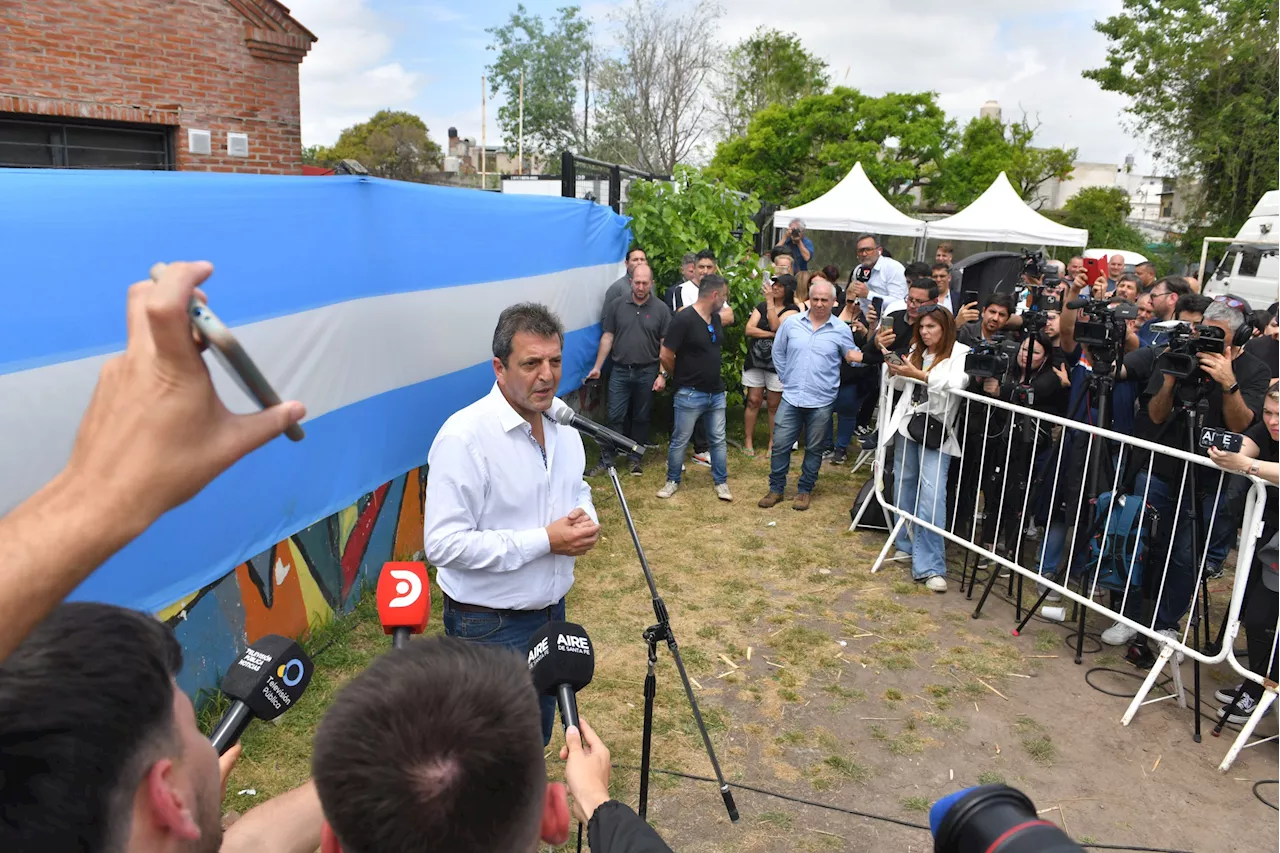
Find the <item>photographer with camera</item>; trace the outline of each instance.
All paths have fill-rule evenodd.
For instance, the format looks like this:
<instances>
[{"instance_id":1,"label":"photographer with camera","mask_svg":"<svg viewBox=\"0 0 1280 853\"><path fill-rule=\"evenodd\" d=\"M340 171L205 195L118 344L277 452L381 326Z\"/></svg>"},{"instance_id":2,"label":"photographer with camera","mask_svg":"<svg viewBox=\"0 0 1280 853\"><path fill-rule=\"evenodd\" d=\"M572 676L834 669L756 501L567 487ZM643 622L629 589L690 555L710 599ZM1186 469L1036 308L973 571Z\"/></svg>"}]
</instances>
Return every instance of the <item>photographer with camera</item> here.
<instances>
[{"instance_id":1,"label":"photographer with camera","mask_svg":"<svg viewBox=\"0 0 1280 853\"><path fill-rule=\"evenodd\" d=\"M992 341L1007 327L1010 318L1014 313L1015 302L1012 294L994 292L982 301L980 320L966 323L958 328L957 339L968 346L973 347L984 341Z\"/></svg>"},{"instance_id":2,"label":"photographer with camera","mask_svg":"<svg viewBox=\"0 0 1280 853\"><path fill-rule=\"evenodd\" d=\"M801 219L793 219L775 249L789 253L794 259L793 271L798 272L808 270L808 264L812 257L814 249L813 243L804 234L806 225Z\"/></svg>"},{"instance_id":3,"label":"photographer with camera","mask_svg":"<svg viewBox=\"0 0 1280 853\"><path fill-rule=\"evenodd\" d=\"M1024 417L1011 417L1005 410L992 408L989 417L973 417L966 440L966 459L976 460L966 465L960 488L963 503L968 507L975 499L978 485L985 499L981 541L991 550L1014 549L1021 526L1025 490L1036 490L1047 469L1053 447L1051 428ZM1062 384L1051 341L1042 329L1010 341L1003 336L975 345L966 359L965 371L971 378L968 390L1038 412L1060 416L1065 414L1069 397L1068 388ZM983 472L982 482L976 483L978 470ZM957 518L969 517L962 511ZM1034 500L1027 507L1034 510Z\"/></svg>"}]
</instances>

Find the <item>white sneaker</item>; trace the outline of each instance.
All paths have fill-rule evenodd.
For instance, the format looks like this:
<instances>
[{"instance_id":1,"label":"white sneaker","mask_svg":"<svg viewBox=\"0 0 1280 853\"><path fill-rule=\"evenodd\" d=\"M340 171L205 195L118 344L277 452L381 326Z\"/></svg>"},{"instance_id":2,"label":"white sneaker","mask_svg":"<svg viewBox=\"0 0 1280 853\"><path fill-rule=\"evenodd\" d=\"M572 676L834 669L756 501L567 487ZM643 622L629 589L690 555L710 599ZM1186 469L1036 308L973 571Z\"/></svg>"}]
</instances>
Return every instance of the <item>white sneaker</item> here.
<instances>
[{"instance_id":1,"label":"white sneaker","mask_svg":"<svg viewBox=\"0 0 1280 853\"><path fill-rule=\"evenodd\" d=\"M679 483L668 480L662 488L656 493L658 498L669 498L675 494L679 487Z\"/></svg>"},{"instance_id":2,"label":"white sneaker","mask_svg":"<svg viewBox=\"0 0 1280 853\"><path fill-rule=\"evenodd\" d=\"M905 552L899 549L895 549L893 555L886 559L889 561L903 561L910 562L912 558L912 552Z\"/></svg>"},{"instance_id":3,"label":"white sneaker","mask_svg":"<svg viewBox=\"0 0 1280 853\"><path fill-rule=\"evenodd\" d=\"M1115 646L1119 646L1128 645L1133 639L1137 635L1137 631L1128 627L1120 621L1115 621L1113 625L1102 633L1101 640L1108 645Z\"/></svg>"},{"instance_id":4,"label":"white sneaker","mask_svg":"<svg viewBox=\"0 0 1280 853\"><path fill-rule=\"evenodd\" d=\"M1181 642L1181 636L1177 628L1162 629L1157 632L1175 642ZM1176 654L1176 660L1179 665L1184 661L1184 654L1179 650Z\"/></svg>"},{"instance_id":5,"label":"white sneaker","mask_svg":"<svg viewBox=\"0 0 1280 853\"><path fill-rule=\"evenodd\" d=\"M715 484L715 490L716 494L719 499L730 503L733 499L727 483Z\"/></svg>"},{"instance_id":6,"label":"white sneaker","mask_svg":"<svg viewBox=\"0 0 1280 853\"><path fill-rule=\"evenodd\" d=\"M1239 683L1231 687L1218 689L1214 694L1215 699L1221 702L1228 704L1232 702L1243 687L1243 683Z\"/></svg>"},{"instance_id":7,"label":"white sneaker","mask_svg":"<svg viewBox=\"0 0 1280 853\"><path fill-rule=\"evenodd\" d=\"M707 467L711 467L711 462L709 452L705 452L703 453L694 453L692 456L692 460L696 463Z\"/></svg>"},{"instance_id":8,"label":"white sneaker","mask_svg":"<svg viewBox=\"0 0 1280 853\"><path fill-rule=\"evenodd\" d=\"M947 590L947 582L945 578L939 575L935 575L928 578L925 582L925 586L932 591L939 593L945 593Z\"/></svg>"}]
</instances>

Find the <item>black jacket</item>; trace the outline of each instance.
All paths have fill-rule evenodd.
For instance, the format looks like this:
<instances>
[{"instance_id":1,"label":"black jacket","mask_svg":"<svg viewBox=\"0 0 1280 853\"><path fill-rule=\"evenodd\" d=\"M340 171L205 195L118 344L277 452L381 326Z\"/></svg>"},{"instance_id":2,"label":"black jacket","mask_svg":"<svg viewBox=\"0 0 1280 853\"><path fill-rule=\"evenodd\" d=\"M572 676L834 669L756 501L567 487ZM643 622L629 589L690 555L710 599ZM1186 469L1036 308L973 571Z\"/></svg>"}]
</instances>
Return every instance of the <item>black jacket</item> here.
<instances>
[{"instance_id":1,"label":"black jacket","mask_svg":"<svg viewBox=\"0 0 1280 853\"><path fill-rule=\"evenodd\" d=\"M652 827L642 820L627 805L611 800L600 805L593 814L587 828L588 842L592 853L673 853Z\"/></svg>"}]
</instances>

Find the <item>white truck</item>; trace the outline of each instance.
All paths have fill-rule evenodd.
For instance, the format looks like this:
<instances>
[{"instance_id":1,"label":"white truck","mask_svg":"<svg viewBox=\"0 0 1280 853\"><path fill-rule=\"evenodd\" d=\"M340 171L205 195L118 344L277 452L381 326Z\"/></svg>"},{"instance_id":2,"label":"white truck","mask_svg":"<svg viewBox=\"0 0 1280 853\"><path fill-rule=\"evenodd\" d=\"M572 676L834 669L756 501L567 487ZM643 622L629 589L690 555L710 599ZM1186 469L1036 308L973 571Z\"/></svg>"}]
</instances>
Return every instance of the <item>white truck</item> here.
<instances>
[{"instance_id":1,"label":"white truck","mask_svg":"<svg viewBox=\"0 0 1280 853\"><path fill-rule=\"evenodd\" d=\"M1280 300L1280 250L1280 191L1273 190L1265 193L1255 206L1246 222L1234 238L1205 238L1203 245L1199 270L1205 270L1211 243L1227 245L1227 250L1211 276L1204 280L1202 290L1207 295L1232 295L1246 300L1253 309L1263 309Z\"/></svg>"}]
</instances>

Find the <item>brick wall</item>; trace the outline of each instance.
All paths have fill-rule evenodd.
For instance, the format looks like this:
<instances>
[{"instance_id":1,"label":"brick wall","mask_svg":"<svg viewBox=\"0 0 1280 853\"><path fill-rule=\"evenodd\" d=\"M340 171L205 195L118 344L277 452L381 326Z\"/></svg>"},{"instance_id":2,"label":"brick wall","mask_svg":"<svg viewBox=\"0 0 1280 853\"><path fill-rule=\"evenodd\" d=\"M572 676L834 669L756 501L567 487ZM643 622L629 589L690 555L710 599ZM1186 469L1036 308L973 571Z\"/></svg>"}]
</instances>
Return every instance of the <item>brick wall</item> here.
<instances>
[{"instance_id":1,"label":"brick wall","mask_svg":"<svg viewBox=\"0 0 1280 853\"><path fill-rule=\"evenodd\" d=\"M0 0L0 111L174 126L178 168L185 170L301 174L301 149L298 65L315 39L274 0ZM210 155L188 154L187 128L212 131ZM228 131L249 134L249 157L227 156Z\"/></svg>"}]
</instances>

